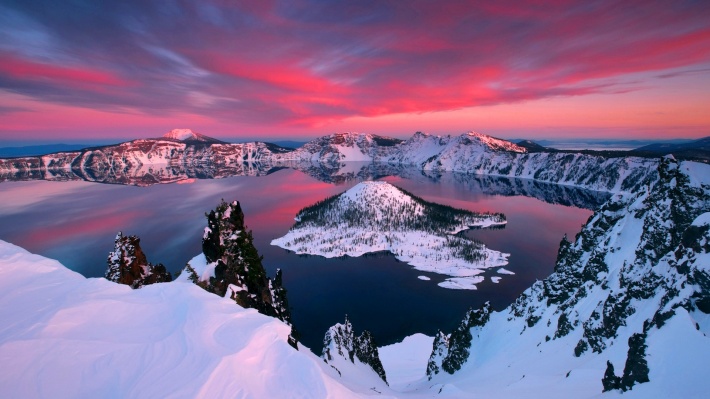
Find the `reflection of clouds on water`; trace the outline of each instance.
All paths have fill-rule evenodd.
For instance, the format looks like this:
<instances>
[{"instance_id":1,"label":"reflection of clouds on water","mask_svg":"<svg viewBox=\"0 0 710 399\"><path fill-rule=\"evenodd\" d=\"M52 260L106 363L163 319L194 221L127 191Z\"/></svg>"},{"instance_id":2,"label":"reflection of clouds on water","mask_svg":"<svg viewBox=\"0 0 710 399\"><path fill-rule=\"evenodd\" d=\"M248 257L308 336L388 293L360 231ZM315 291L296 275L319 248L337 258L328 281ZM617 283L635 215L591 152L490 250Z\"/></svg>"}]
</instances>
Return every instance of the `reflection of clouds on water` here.
<instances>
[{"instance_id":1,"label":"reflection of clouds on water","mask_svg":"<svg viewBox=\"0 0 710 399\"><path fill-rule=\"evenodd\" d=\"M5 215L11 215L26 208L30 208L46 201L50 201L56 204L63 202L66 196L76 196L84 188L92 185L88 183L77 181L48 184L44 181L20 181L16 182L4 182L0 183L0 216Z\"/></svg>"},{"instance_id":2,"label":"reflection of clouds on water","mask_svg":"<svg viewBox=\"0 0 710 399\"><path fill-rule=\"evenodd\" d=\"M340 184L327 183L322 176L285 168L263 176L240 176L217 179L198 179L192 184L159 184L143 187L75 181L61 182L33 181L0 183L0 239L20 245L33 252L57 259L72 269L88 276L102 276L117 230L140 236L142 247L151 261L164 263L172 272L182 268L186 262L201 251L201 239L205 223L204 213L215 207L221 199L241 201L248 227L253 230L255 243L271 276L277 267L284 269L284 280L296 321L307 346L319 347L323 332L347 313L357 325L372 331L381 342L393 342L416 332L436 333L436 328L457 325L467 308L490 301L497 310L505 307L537 279L544 278L552 271L559 242L563 234L575 234L591 212L586 210L543 202L558 195L543 195L545 185L539 186L538 199L486 191L496 186L474 176L428 176L416 171L378 168L370 164L360 166L357 177L337 180ZM516 273L515 278L504 278L495 285L488 276L501 276L491 270L476 291L446 290L437 286L446 276L428 274L429 283L416 278L422 273L388 255L342 259L304 258L269 245L270 241L285 234L292 225L298 210L325 198L345 191L362 179L376 179L390 171L395 175L385 179L429 201L440 202L475 211L490 210L507 214L508 226L501 230L473 230L465 233L489 246L511 254L507 268Z\"/></svg>"}]
</instances>

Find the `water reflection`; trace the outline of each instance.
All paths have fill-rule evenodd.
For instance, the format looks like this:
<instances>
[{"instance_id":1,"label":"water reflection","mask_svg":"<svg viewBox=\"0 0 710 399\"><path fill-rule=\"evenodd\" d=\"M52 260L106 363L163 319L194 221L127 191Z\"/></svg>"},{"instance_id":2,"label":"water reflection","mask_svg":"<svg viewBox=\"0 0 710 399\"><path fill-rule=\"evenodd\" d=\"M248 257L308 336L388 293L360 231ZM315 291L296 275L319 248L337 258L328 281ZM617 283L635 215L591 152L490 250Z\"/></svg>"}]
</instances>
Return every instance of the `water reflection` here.
<instances>
[{"instance_id":1,"label":"water reflection","mask_svg":"<svg viewBox=\"0 0 710 399\"><path fill-rule=\"evenodd\" d=\"M295 322L302 333L304 343L317 349L327 328L349 314L357 329L370 329L383 345L417 332L433 335L438 328L451 331L469 306L479 306L489 299L497 310L505 307L536 279L544 278L552 272L559 242L563 234L574 235L592 212L579 207L592 208L598 199L595 195L564 187L453 174L431 174L388 167L383 169L371 164L337 169L324 174L311 169L269 169L260 177L236 176L217 179L201 179L198 174L178 180L187 184L154 184L143 187L119 184L94 184L83 179L64 181L7 181L0 184L0 239L22 246L33 252L57 259L70 268L90 277L103 275L116 231L140 235L142 247L150 259L165 264L174 273L201 250L201 237L205 222L204 213L218 204L221 198L241 201L247 224L253 231L256 246L264 257L264 265L272 276L278 266L284 270L284 284L288 290ZM270 245L270 241L288 231L298 210L324 198L345 191L360 180L375 178L388 181L426 200L475 211L504 212L509 224L504 230L473 231L469 233L489 246L511 254L508 267L517 274L494 285L488 278L474 291L445 290L437 286L444 276L416 271L388 255L342 259L304 258ZM417 275L430 276L431 281L417 280Z\"/></svg>"},{"instance_id":2,"label":"water reflection","mask_svg":"<svg viewBox=\"0 0 710 399\"><path fill-rule=\"evenodd\" d=\"M119 170L101 168L97 169L87 168L54 169L50 168L24 170L0 174L0 182L41 180L52 181L84 181L108 184L130 185L144 187L160 184L179 183L191 183L196 180L215 179L240 176L266 176L284 169L297 170L321 182L340 185L355 181L374 180L389 176L396 176L411 180L424 178L432 182L463 186L472 191L480 191L495 195L512 196L525 196L539 199L548 203L559 204L592 210L597 208L609 198L609 194L582 189L574 187L541 182L533 180L452 172L426 171L404 166L367 162L354 162L342 163L337 166L306 162L302 163L265 164L259 163L249 163L225 165L161 165L141 166Z\"/></svg>"}]
</instances>

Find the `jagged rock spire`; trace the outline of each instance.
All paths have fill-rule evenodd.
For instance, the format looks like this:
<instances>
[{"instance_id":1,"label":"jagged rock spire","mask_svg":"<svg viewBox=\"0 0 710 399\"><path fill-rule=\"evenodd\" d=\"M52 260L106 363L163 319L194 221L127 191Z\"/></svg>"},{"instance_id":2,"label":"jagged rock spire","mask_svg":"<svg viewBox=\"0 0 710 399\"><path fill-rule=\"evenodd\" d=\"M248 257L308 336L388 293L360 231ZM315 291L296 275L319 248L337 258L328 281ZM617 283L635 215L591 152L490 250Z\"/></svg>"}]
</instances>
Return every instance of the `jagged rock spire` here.
<instances>
[{"instance_id":1,"label":"jagged rock spire","mask_svg":"<svg viewBox=\"0 0 710 399\"><path fill-rule=\"evenodd\" d=\"M321 356L326 363L330 363L337 362L336 357L354 363L356 358L360 362L369 366L386 383L386 373L379 357L378 349L374 337L370 332L366 330L359 336L355 336L352 325L346 314L344 323L339 323L329 328L324 337L323 350Z\"/></svg>"},{"instance_id":2,"label":"jagged rock spire","mask_svg":"<svg viewBox=\"0 0 710 399\"><path fill-rule=\"evenodd\" d=\"M140 246L140 240L136 235L128 236L123 236L122 232L119 232L115 239L114 251L110 252L107 261L108 265L105 275L105 279L121 284L128 285L135 289L149 284L172 281L172 277L163 264L153 265L147 261L146 257Z\"/></svg>"}]
</instances>

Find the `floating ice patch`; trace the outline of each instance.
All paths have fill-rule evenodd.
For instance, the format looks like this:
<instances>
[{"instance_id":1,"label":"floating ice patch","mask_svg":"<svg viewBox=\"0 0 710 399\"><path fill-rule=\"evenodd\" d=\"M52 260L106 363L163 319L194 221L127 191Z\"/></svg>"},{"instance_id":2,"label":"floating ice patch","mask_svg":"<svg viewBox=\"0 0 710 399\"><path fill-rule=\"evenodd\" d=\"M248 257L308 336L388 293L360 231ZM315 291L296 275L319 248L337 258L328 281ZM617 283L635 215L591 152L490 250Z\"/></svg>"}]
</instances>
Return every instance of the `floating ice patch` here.
<instances>
[{"instance_id":1,"label":"floating ice patch","mask_svg":"<svg viewBox=\"0 0 710 399\"><path fill-rule=\"evenodd\" d=\"M461 289L476 290L477 288L476 284L480 283L484 281L484 277L480 276L474 276L472 277L459 277L449 278L442 282L438 284L440 287L452 289Z\"/></svg>"},{"instance_id":2,"label":"floating ice patch","mask_svg":"<svg viewBox=\"0 0 710 399\"><path fill-rule=\"evenodd\" d=\"M501 268L496 271L500 274L510 275L514 275L515 273L504 268Z\"/></svg>"}]
</instances>

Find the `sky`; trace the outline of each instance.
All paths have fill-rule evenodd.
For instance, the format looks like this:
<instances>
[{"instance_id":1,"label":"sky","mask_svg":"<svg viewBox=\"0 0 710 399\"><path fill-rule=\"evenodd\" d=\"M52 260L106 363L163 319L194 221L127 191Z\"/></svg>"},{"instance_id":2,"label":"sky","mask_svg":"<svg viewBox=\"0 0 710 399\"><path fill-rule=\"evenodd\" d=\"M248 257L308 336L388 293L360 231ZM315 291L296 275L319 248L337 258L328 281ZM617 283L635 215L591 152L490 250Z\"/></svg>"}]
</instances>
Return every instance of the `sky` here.
<instances>
[{"instance_id":1,"label":"sky","mask_svg":"<svg viewBox=\"0 0 710 399\"><path fill-rule=\"evenodd\" d=\"M710 137L710 1L567 1L563 0L505 1L322 1L300 0L270 1L186 0L180 1L0 0L0 143L90 142L158 136L174 128L187 128L216 138L304 140L339 131L358 131L405 138L417 130L435 134L459 134L472 130L504 138L557 139L580 138L666 139Z\"/></svg>"}]
</instances>

